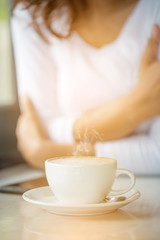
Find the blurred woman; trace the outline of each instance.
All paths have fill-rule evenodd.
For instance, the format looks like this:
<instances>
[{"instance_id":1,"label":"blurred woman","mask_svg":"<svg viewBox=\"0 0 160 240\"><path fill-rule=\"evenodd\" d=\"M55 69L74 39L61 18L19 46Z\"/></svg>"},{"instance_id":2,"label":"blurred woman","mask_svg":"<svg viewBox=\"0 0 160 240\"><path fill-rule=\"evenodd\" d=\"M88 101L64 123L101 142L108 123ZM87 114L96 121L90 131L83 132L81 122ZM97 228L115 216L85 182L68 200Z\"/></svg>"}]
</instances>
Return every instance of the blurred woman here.
<instances>
[{"instance_id":1,"label":"blurred woman","mask_svg":"<svg viewBox=\"0 0 160 240\"><path fill-rule=\"evenodd\" d=\"M18 122L16 131L19 149L27 162L36 167L43 168L45 159L52 157L76 154L91 155L116 158L118 162L118 167L128 168L138 174L160 174L160 61L160 52L158 51L160 39L160 0L57 0L20 0L15 2L15 6L12 19L12 32L17 72L19 99L22 111Z\"/></svg>"}]
</instances>

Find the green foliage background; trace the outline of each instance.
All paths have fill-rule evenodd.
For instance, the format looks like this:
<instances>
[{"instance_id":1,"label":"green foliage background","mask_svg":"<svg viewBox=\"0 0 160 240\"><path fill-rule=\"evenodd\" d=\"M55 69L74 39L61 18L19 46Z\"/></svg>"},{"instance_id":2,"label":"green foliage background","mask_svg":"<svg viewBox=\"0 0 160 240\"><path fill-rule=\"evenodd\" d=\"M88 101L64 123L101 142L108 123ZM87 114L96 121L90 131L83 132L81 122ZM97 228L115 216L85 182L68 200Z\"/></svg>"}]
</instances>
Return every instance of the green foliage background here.
<instances>
[{"instance_id":1,"label":"green foliage background","mask_svg":"<svg viewBox=\"0 0 160 240\"><path fill-rule=\"evenodd\" d=\"M2 20L6 21L8 18L8 4L9 4L8 0L0 0L0 18L1 22Z\"/></svg>"}]
</instances>

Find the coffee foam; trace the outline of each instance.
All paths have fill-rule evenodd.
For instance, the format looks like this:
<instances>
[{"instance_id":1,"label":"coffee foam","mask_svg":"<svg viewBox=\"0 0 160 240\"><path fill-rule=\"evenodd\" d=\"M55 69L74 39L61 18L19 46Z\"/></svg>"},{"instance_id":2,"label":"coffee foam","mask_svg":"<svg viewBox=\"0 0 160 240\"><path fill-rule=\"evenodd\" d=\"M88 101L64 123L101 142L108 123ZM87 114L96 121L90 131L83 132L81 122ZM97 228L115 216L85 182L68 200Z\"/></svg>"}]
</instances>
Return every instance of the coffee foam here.
<instances>
[{"instance_id":1,"label":"coffee foam","mask_svg":"<svg viewBox=\"0 0 160 240\"><path fill-rule=\"evenodd\" d=\"M93 158L87 158L83 157L85 158L68 158L53 160L50 161L50 163L61 165L78 166L95 165L102 165L112 163L115 161L113 159Z\"/></svg>"}]
</instances>

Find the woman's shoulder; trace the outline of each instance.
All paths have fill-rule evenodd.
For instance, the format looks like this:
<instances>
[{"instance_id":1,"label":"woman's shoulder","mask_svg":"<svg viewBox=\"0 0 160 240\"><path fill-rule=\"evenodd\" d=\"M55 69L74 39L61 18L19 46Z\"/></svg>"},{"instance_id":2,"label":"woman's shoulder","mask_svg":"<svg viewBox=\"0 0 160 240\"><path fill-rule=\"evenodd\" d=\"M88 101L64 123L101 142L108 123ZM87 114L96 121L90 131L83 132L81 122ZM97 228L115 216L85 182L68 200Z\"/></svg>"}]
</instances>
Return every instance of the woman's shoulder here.
<instances>
[{"instance_id":1,"label":"woman's shoulder","mask_svg":"<svg viewBox=\"0 0 160 240\"><path fill-rule=\"evenodd\" d=\"M23 3L18 3L20 4L17 4L13 11L12 15L12 19L15 19L22 22L27 25L28 24L30 24L32 20L31 16L29 12L25 7Z\"/></svg>"},{"instance_id":2,"label":"woman's shoulder","mask_svg":"<svg viewBox=\"0 0 160 240\"><path fill-rule=\"evenodd\" d=\"M67 35L70 27L69 10L67 6L63 6L60 10L54 10L53 15L57 16L55 17L53 16L54 19L52 24L52 28L55 33L63 35ZM31 28L33 27L32 22L32 11L29 11L33 9L26 9L23 3L19 3L14 10L12 18L17 20L19 23L25 27L29 27ZM46 31L45 26L45 25L41 16L40 15L37 19L37 22L43 30L44 31Z\"/></svg>"},{"instance_id":3,"label":"woman's shoulder","mask_svg":"<svg viewBox=\"0 0 160 240\"><path fill-rule=\"evenodd\" d=\"M160 22L160 0L140 0L142 3L142 7L143 13L142 18L145 15L147 15L150 20L159 20Z\"/></svg>"},{"instance_id":4,"label":"woman's shoulder","mask_svg":"<svg viewBox=\"0 0 160 240\"><path fill-rule=\"evenodd\" d=\"M134 16L134 20L132 21L136 34L138 33L139 39L142 39L142 42L145 43L144 46L146 45L148 40L146 40L150 37L152 29L154 24L156 24L160 25L160 0L139 0L136 11L136 13Z\"/></svg>"}]
</instances>

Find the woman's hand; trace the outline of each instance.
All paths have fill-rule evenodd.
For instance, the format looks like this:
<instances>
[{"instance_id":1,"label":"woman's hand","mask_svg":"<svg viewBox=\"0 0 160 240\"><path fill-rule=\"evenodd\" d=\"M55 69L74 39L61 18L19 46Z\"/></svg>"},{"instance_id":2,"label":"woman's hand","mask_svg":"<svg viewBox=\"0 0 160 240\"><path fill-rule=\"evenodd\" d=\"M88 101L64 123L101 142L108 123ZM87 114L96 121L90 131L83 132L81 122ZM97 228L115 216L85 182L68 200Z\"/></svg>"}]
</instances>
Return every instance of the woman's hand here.
<instances>
[{"instance_id":1,"label":"woman's hand","mask_svg":"<svg viewBox=\"0 0 160 240\"><path fill-rule=\"evenodd\" d=\"M143 55L140 68L139 75L139 80L134 92L135 95L139 98L142 103L142 111L146 112L146 107L148 110L148 116L151 117L155 115L160 114L160 60L159 62L157 58L158 56L158 51L160 40L160 28L158 25L154 25L151 38L150 38L147 46Z\"/></svg>"},{"instance_id":2,"label":"woman's hand","mask_svg":"<svg viewBox=\"0 0 160 240\"><path fill-rule=\"evenodd\" d=\"M17 125L16 131L17 141L18 148L22 155L28 162L32 161L32 159L34 155L42 144L44 140L48 140L47 134L41 123L32 103L30 99L26 96L22 99L22 105L23 111L18 120Z\"/></svg>"},{"instance_id":3,"label":"woman's hand","mask_svg":"<svg viewBox=\"0 0 160 240\"><path fill-rule=\"evenodd\" d=\"M44 169L44 161L49 158L55 157L77 155L94 155L94 145L87 143L75 143L72 145L64 145L56 144L49 139L45 130L37 114L31 101L28 97L25 97L22 104L23 112L20 116L17 123L16 133L17 137L18 144L18 148L22 155L29 164L37 168Z\"/></svg>"},{"instance_id":4,"label":"woman's hand","mask_svg":"<svg viewBox=\"0 0 160 240\"><path fill-rule=\"evenodd\" d=\"M145 120L154 116L160 114L160 63L157 59L159 42L160 42L160 28L156 25L154 25L152 35L145 50L142 61L139 73L139 80L137 85L133 91L128 95L118 99L86 113L76 120L73 130L75 141L83 141L87 140L93 143L97 141L105 141L118 139L132 134L136 127Z\"/></svg>"}]
</instances>

